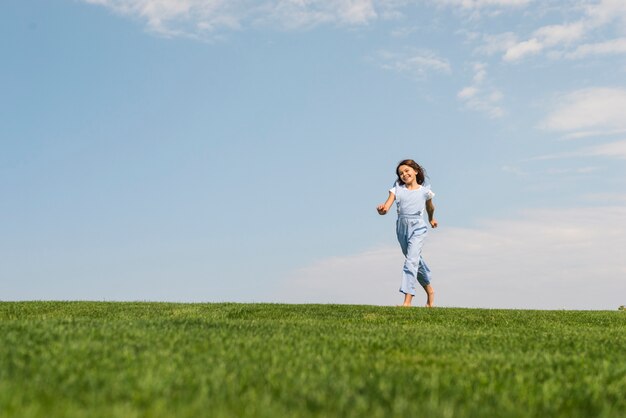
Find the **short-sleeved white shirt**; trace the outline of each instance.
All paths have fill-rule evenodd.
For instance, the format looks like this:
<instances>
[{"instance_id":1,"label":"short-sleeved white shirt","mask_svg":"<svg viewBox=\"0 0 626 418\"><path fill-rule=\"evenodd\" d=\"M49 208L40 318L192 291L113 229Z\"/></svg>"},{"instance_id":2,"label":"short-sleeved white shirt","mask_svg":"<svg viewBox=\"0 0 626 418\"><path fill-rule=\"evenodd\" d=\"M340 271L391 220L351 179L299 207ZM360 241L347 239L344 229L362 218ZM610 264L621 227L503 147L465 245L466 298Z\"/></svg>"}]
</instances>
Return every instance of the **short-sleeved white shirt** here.
<instances>
[{"instance_id":1,"label":"short-sleeved white shirt","mask_svg":"<svg viewBox=\"0 0 626 418\"><path fill-rule=\"evenodd\" d=\"M396 202L398 215L421 216L425 210L425 202L433 198L436 195L431 190L429 186L422 185L417 189L413 190L407 189L405 185L401 185L396 181L393 186L389 191L395 195L395 200Z\"/></svg>"}]
</instances>

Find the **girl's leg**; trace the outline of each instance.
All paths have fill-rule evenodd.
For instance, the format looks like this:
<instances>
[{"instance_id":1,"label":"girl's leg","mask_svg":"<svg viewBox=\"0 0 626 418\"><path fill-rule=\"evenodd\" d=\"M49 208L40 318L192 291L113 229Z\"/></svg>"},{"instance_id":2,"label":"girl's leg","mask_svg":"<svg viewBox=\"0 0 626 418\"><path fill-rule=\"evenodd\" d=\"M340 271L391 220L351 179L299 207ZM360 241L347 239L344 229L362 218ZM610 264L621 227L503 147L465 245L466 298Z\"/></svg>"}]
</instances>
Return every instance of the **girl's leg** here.
<instances>
[{"instance_id":1,"label":"girl's leg","mask_svg":"<svg viewBox=\"0 0 626 418\"><path fill-rule=\"evenodd\" d=\"M402 306L411 306L412 299L415 295L418 282L423 286L429 295L427 305L431 307L434 302L434 292L429 293L425 286L430 285L430 271L421 257L421 252L425 236L426 227L420 223L414 220L405 218L399 218L397 222L397 235L402 251L405 256L400 292L404 294L404 301Z\"/></svg>"},{"instance_id":2,"label":"girl's leg","mask_svg":"<svg viewBox=\"0 0 626 418\"><path fill-rule=\"evenodd\" d=\"M402 305L404 307L410 307L412 301L413 295L406 293L404 299L404 301Z\"/></svg>"},{"instance_id":3,"label":"girl's leg","mask_svg":"<svg viewBox=\"0 0 626 418\"><path fill-rule=\"evenodd\" d=\"M407 297L411 297L415 296L418 286L420 263L421 265L421 250L423 242L423 238L414 236L408 243L405 253L405 260L402 272L402 280L400 290L400 292L405 294L405 303L410 302L410 298L407 302ZM421 285L428 284L429 283L425 283Z\"/></svg>"},{"instance_id":4,"label":"girl's leg","mask_svg":"<svg viewBox=\"0 0 626 418\"><path fill-rule=\"evenodd\" d=\"M434 307L434 290L430 283L431 279L431 274L430 270L423 259L420 256L419 265L417 279L423 288L427 295L427 300L426 307Z\"/></svg>"},{"instance_id":5,"label":"girl's leg","mask_svg":"<svg viewBox=\"0 0 626 418\"><path fill-rule=\"evenodd\" d=\"M396 225L396 230L398 241L401 247L402 252L405 257L405 262L403 268L401 285L399 290L404 296L404 300L402 306L411 306L412 297L414 297L417 283L416 277L418 260L415 256L415 245L411 245L410 238L411 237L410 222L408 219L398 218ZM419 253L418 251L417 257L419 257Z\"/></svg>"},{"instance_id":6,"label":"girl's leg","mask_svg":"<svg viewBox=\"0 0 626 418\"><path fill-rule=\"evenodd\" d=\"M427 302L426 307L434 307L434 290L433 288L430 284L423 287L427 295Z\"/></svg>"}]
</instances>

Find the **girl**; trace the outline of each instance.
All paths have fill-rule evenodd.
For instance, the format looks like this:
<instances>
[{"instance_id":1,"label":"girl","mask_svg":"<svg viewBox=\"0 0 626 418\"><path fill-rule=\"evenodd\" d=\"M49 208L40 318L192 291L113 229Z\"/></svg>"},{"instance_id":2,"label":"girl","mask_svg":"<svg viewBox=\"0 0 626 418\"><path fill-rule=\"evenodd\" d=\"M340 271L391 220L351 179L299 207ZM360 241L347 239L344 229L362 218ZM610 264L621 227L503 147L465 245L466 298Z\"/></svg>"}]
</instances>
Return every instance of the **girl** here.
<instances>
[{"instance_id":1,"label":"girl","mask_svg":"<svg viewBox=\"0 0 626 418\"><path fill-rule=\"evenodd\" d=\"M432 200L434 194L429 187L423 185L425 178L425 170L413 160L408 159L400 162L396 169L397 179L394 185L389 191L389 196L385 203L378 206L377 210L380 215L386 214L395 200L397 205L398 218L396 225L396 234L405 258L402 283L399 291L405 295L403 306L410 306L415 293L417 282L423 287L427 295L427 307L434 307L434 291L430 283L430 271L421 255L423 243L427 233L427 227L423 217L424 210L426 210L431 227L436 228L438 224L434 217L434 206Z\"/></svg>"}]
</instances>

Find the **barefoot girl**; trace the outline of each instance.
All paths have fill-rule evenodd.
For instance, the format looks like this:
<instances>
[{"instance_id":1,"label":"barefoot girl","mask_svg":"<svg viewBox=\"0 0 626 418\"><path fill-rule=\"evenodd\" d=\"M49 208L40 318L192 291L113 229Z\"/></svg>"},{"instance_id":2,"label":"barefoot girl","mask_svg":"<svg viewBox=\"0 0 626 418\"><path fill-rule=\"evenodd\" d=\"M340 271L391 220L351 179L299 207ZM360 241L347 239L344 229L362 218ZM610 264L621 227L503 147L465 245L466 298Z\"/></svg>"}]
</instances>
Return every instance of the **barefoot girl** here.
<instances>
[{"instance_id":1,"label":"barefoot girl","mask_svg":"<svg viewBox=\"0 0 626 418\"><path fill-rule=\"evenodd\" d=\"M413 160L408 159L400 162L396 169L397 179L394 185L389 191L389 196L385 203L378 206L377 210L380 215L386 214L395 200L397 205L398 218L396 225L396 234L405 258L402 281L400 291L405 295L403 306L411 306L412 299L415 295L417 282L423 287L427 295L427 307L432 307L434 303L434 291L430 283L430 271L421 255L423 243L427 233L427 226L423 218L424 209L426 210L431 227L436 228L438 224L434 217L434 206L432 200L434 194L428 186L424 186L425 176L425 170Z\"/></svg>"}]
</instances>

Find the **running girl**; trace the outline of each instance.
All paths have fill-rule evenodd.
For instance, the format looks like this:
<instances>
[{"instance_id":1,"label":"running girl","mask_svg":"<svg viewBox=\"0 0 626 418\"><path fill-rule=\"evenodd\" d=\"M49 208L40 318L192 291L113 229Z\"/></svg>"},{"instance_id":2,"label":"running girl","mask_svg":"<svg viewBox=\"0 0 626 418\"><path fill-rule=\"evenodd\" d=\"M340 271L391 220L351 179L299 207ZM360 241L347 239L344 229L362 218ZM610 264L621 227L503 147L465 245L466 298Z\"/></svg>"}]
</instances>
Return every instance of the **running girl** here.
<instances>
[{"instance_id":1,"label":"running girl","mask_svg":"<svg viewBox=\"0 0 626 418\"><path fill-rule=\"evenodd\" d=\"M427 226L423 217L424 209L427 213L431 228L436 228L438 224L434 217L435 208L432 200L434 194L429 187L424 185L425 177L425 170L413 160L408 159L400 162L396 168L397 180L389 191L389 196L385 203L378 206L377 210L380 215L385 215L396 200L398 217L396 224L396 234L405 258L400 292L404 294L404 301L402 306L411 306L412 299L415 295L418 281L427 294L427 307L434 307L434 291L430 283L431 273L421 255L423 243L427 233Z\"/></svg>"}]
</instances>

